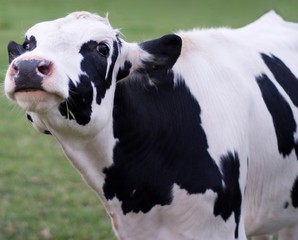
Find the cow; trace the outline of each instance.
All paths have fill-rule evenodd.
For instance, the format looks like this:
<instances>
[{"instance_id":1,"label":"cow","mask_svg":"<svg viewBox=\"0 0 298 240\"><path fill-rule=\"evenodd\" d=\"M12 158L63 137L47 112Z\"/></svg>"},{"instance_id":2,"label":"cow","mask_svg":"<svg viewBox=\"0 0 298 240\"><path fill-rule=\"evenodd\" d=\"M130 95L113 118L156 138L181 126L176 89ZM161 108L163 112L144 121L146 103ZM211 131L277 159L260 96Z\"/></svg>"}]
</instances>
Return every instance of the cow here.
<instances>
[{"instance_id":1,"label":"cow","mask_svg":"<svg viewBox=\"0 0 298 240\"><path fill-rule=\"evenodd\" d=\"M81 174L86 183L96 192L111 218L114 231L119 239L165 240L201 240L246 239L251 236L271 234L281 230L289 235L282 234L279 239L297 239L294 233L298 222L298 155L297 134L298 112L298 24L285 21L272 10L249 25L236 29L224 28L197 29L178 32L140 43L130 43L125 41L117 29L112 28L107 18L86 12L75 12L56 20L39 23L27 30L23 45L11 41L8 46L9 66L5 79L5 92L7 97L18 104L26 113L28 119L39 132L52 135L61 145L66 155Z\"/></svg>"}]
</instances>

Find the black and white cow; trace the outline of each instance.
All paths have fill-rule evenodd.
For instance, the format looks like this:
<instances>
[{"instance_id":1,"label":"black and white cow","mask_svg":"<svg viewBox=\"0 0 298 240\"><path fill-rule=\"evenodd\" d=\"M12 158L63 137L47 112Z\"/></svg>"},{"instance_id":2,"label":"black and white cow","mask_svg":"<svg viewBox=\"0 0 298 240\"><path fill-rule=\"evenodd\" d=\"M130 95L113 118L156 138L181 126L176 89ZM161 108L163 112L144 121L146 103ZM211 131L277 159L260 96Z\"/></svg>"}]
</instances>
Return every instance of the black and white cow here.
<instances>
[{"instance_id":1,"label":"black and white cow","mask_svg":"<svg viewBox=\"0 0 298 240\"><path fill-rule=\"evenodd\" d=\"M183 31L142 43L128 43L119 37L119 32L111 27L107 19L85 12L77 12L57 20L39 23L27 31L25 41L22 45L12 42L8 46L10 64L5 81L5 94L27 112L27 116L35 128L44 133L51 134L58 140L67 156L90 186L96 191L111 217L114 229L119 239L165 240L196 239L207 240L245 239L249 236L273 233L288 227L280 239L297 239L297 235L285 236L296 231L295 226L298 222L298 145L297 141L298 105L298 24L286 22L272 11L252 24L239 29L214 29Z\"/></svg>"}]
</instances>

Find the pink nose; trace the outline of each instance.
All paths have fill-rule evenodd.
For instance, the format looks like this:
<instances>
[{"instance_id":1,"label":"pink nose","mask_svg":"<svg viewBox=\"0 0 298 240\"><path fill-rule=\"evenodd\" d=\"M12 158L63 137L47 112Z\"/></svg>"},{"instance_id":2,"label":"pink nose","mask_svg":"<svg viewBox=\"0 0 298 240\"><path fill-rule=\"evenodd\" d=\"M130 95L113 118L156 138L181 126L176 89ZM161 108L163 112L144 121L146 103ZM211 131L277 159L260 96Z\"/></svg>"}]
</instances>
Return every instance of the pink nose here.
<instances>
[{"instance_id":1,"label":"pink nose","mask_svg":"<svg viewBox=\"0 0 298 240\"><path fill-rule=\"evenodd\" d=\"M15 83L16 89L14 90L18 91L22 91L35 90L42 89L42 83L44 79L50 76L53 72L53 63L50 61L42 59L20 59L22 60L17 60L13 62L10 68L10 75L12 79Z\"/></svg>"}]
</instances>

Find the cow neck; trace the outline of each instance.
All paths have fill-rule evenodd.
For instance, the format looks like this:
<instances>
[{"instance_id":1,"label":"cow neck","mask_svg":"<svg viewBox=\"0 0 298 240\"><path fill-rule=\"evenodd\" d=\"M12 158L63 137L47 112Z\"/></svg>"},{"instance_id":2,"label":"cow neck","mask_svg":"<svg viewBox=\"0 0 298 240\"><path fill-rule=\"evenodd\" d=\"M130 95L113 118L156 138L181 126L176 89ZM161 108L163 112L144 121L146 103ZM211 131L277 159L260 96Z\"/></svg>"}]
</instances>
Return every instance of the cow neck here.
<instances>
[{"instance_id":1,"label":"cow neck","mask_svg":"<svg viewBox=\"0 0 298 240\"><path fill-rule=\"evenodd\" d=\"M57 140L63 148L64 152L68 158L79 172L88 185L98 194L103 201L105 201L102 188L104 182L104 178L103 169L111 165L112 163L113 147L115 143L115 140L113 136L112 119L112 115L110 119L105 126L96 134L93 133L88 135L77 135L71 134L71 131L67 131L59 130L53 128L49 126L49 123L45 123L52 134Z\"/></svg>"}]
</instances>

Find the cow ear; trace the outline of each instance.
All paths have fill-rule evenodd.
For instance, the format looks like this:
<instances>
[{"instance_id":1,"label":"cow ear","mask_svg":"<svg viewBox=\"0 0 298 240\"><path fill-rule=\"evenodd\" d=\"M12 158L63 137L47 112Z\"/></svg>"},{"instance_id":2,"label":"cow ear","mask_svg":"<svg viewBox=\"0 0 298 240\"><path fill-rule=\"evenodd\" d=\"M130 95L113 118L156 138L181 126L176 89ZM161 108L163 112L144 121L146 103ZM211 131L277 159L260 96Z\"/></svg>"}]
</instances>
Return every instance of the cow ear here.
<instances>
[{"instance_id":1,"label":"cow ear","mask_svg":"<svg viewBox=\"0 0 298 240\"><path fill-rule=\"evenodd\" d=\"M179 36L174 34L170 34L157 39L140 43L140 47L147 52L153 56L152 63L156 67L161 67L169 69L174 65L180 55L181 51L182 44L182 40Z\"/></svg>"},{"instance_id":2,"label":"cow ear","mask_svg":"<svg viewBox=\"0 0 298 240\"><path fill-rule=\"evenodd\" d=\"M25 51L22 45L20 45L13 41L11 41L10 43L9 41L8 48L9 63L10 63L17 57L21 55L21 54L25 52Z\"/></svg>"}]
</instances>

